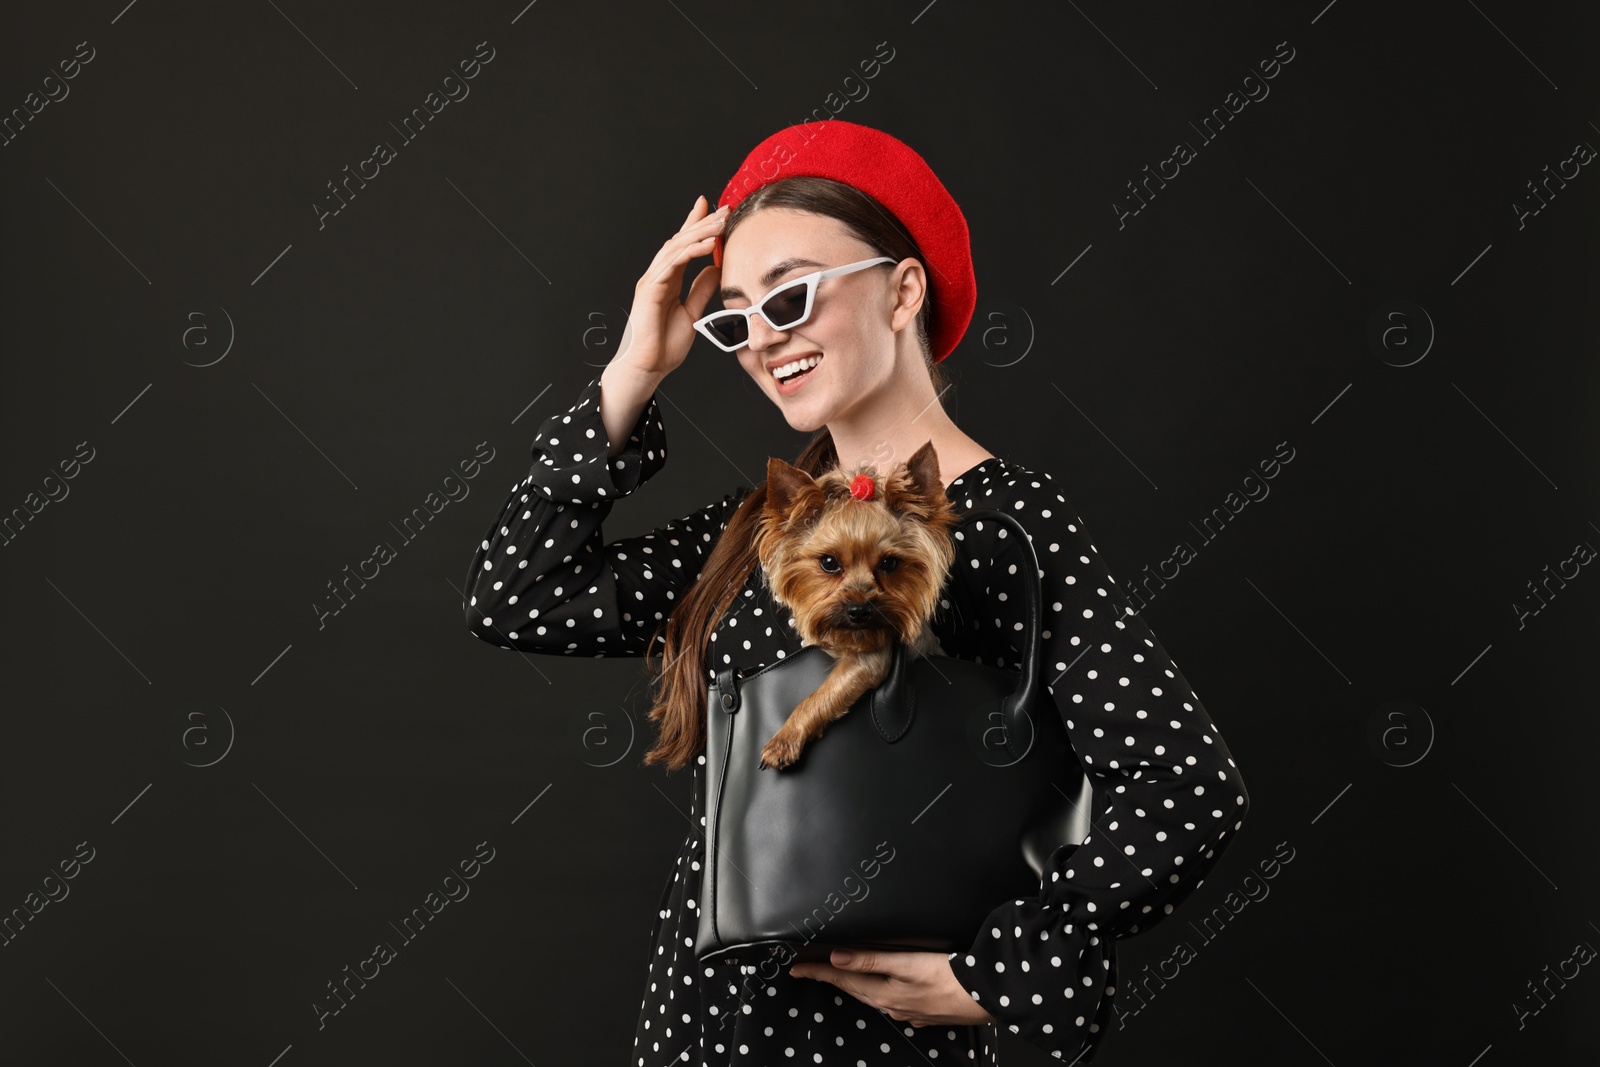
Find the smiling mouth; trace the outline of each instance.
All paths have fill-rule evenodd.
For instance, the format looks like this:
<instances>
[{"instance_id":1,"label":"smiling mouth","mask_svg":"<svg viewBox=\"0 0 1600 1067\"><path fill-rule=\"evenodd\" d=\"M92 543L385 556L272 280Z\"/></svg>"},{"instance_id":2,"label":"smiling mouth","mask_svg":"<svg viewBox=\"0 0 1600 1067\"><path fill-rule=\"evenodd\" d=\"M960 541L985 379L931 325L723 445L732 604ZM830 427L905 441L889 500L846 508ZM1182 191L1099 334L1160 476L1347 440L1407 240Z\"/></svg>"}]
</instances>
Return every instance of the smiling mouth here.
<instances>
[{"instance_id":1,"label":"smiling mouth","mask_svg":"<svg viewBox=\"0 0 1600 1067\"><path fill-rule=\"evenodd\" d=\"M805 376L818 365L826 357L819 355L801 359L781 366L774 370L769 372L779 384L783 384L794 381Z\"/></svg>"}]
</instances>

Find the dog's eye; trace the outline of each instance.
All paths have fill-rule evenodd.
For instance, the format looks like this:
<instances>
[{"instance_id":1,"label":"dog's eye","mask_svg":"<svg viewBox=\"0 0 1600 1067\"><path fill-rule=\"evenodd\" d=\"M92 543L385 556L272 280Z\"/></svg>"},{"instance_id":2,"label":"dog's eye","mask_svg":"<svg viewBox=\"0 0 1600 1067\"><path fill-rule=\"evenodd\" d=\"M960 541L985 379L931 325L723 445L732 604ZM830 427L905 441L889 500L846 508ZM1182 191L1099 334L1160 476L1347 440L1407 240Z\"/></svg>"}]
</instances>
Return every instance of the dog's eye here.
<instances>
[{"instance_id":1,"label":"dog's eye","mask_svg":"<svg viewBox=\"0 0 1600 1067\"><path fill-rule=\"evenodd\" d=\"M842 568L837 559L833 555L825 554L819 557L819 564L825 572L830 574L839 573Z\"/></svg>"},{"instance_id":2,"label":"dog's eye","mask_svg":"<svg viewBox=\"0 0 1600 1067\"><path fill-rule=\"evenodd\" d=\"M889 556L880 561L880 570L887 572L892 572L898 569L899 561L897 557Z\"/></svg>"}]
</instances>

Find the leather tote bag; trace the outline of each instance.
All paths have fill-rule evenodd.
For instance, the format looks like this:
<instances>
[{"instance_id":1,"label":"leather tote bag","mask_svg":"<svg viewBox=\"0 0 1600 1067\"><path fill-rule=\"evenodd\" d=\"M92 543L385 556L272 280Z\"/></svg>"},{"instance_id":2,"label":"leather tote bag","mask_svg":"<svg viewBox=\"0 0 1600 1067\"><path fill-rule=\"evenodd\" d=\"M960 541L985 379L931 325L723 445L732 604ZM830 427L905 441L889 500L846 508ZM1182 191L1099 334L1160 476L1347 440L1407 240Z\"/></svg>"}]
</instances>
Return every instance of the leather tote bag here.
<instances>
[{"instance_id":1,"label":"leather tote bag","mask_svg":"<svg viewBox=\"0 0 1600 1067\"><path fill-rule=\"evenodd\" d=\"M799 761L780 771L758 769L761 749L802 699L820 686L835 660L815 645L748 675L730 667L709 684L704 805L707 843L695 951L697 958L763 956L787 950L787 960L825 960L833 946L952 952L970 947L990 911L1007 900L1038 895L1045 862L1057 847L1079 845L1090 832L1092 785L1070 744L1060 712L1046 689L1040 661L1041 597L1037 556L1020 522L995 508L965 512L961 527L988 520L1010 525L1028 577L1020 671L937 655L909 659L899 645L886 679L808 745Z\"/></svg>"}]
</instances>

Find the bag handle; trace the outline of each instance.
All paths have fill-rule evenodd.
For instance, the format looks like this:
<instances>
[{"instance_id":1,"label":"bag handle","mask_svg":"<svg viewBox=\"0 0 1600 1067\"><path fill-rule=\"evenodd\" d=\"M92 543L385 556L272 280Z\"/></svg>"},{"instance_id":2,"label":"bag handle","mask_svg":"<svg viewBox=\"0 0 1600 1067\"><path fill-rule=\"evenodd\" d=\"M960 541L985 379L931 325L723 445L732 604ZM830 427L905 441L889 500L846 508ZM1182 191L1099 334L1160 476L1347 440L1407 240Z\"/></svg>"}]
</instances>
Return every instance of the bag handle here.
<instances>
[{"instance_id":1,"label":"bag handle","mask_svg":"<svg viewBox=\"0 0 1600 1067\"><path fill-rule=\"evenodd\" d=\"M997 521L1015 532L1025 564L1030 567L1025 583L1024 634L1022 662L1016 688L999 704L1005 735L992 754L985 751L984 760L996 766L1007 766L1022 760L1032 748L1036 732L1031 712L1039 692L1039 644L1042 626L1042 593L1037 554L1022 524L1011 515L997 509L985 508L965 511L960 524L963 530L976 521ZM905 663L904 643L897 641L889 674L871 695L869 710L877 730L889 743L897 740L909 729L914 710Z\"/></svg>"}]
</instances>

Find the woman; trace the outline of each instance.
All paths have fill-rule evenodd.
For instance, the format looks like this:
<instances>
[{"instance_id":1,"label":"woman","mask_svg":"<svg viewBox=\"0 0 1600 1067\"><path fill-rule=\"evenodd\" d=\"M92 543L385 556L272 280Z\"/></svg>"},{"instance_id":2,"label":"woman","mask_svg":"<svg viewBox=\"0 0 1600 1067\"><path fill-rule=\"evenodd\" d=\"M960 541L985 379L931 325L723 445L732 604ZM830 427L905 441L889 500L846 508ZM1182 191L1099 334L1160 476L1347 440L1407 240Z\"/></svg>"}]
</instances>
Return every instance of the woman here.
<instances>
[{"instance_id":1,"label":"woman","mask_svg":"<svg viewBox=\"0 0 1600 1067\"><path fill-rule=\"evenodd\" d=\"M965 218L923 159L896 138L836 119L786 128L756 146L712 213L702 196L641 277L620 352L565 413L548 418L535 440L532 472L514 489L473 559L466 620L475 636L505 648L572 655L659 655L658 741L644 762L695 767L691 824L655 920L651 966L630 1062L646 1067L684 1062L761 1065L795 1059L811 1063L925 1064L939 1057L996 1064L999 1025L1067 1061L1091 1059L1113 1016L1116 938L1148 929L1194 890L1241 824L1249 799L1226 746L1199 700L1142 619L1131 612L1077 515L1048 475L992 453L959 429L938 402L945 383L937 364L953 350L971 318L975 294ZM1095 784L1094 830L1085 842L1052 855L1036 898L997 902L970 949L951 953L870 951L763 973L729 960L702 966L693 955L704 844L701 803L706 686L719 667L759 668L800 650L799 636L761 582L751 539L766 484L740 489L651 533L606 543L601 527L613 504L663 467L667 453L657 386L684 361L697 329L735 358L793 429L816 433L794 464L811 473L871 460L886 469L931 439L954 508L1003 508L1025 525L1039 558L1045 615L1039 655L1076 752ZM1022 595L997 523L967 534L933 628L948 655L1014 668ZM715 252L679 303L687 262ZM803 375L782 378L773 372L800 358L816 361ZM703 315L714 293L738 316Z\"/></svg>"}]
</instances>

